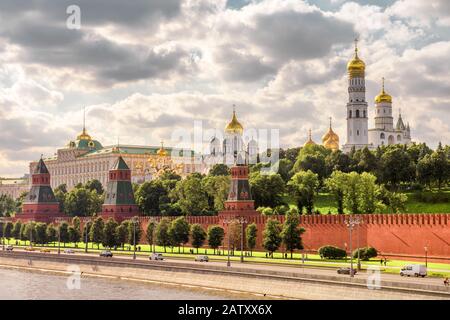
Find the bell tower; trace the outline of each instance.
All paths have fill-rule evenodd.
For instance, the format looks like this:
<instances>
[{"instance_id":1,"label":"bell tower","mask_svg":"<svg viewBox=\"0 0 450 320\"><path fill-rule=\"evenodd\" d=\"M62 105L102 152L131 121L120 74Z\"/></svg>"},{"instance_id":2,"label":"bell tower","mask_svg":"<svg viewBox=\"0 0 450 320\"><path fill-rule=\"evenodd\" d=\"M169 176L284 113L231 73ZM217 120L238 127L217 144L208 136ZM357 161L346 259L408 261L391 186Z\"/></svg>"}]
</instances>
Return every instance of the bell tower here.
<instances>
[{"instance_id":1,"label":"bell tower","mask_svg":"<svg viewBox=\"0 0 450 320\"><path fill-rule=\"evenodd\" d=\"M347 141L342 150L347 153L353 148L357 150L368 146L368 106L365 95L366 90L365 83L365 63L359 58L358 53L357 39L355 39L355 53L353 59L347 64L348 76L348 88L349 100L347 104Z\"/></svg>"}]
</instances>

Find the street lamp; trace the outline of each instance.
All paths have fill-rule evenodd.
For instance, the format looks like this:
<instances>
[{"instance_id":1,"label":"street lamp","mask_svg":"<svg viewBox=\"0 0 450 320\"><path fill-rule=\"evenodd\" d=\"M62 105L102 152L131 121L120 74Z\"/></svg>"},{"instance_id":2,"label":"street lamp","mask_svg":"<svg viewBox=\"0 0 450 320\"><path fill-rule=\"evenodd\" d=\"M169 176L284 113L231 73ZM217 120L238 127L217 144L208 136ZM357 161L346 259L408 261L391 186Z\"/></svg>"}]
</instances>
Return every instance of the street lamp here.
<instances>
[{"instance_id":1,"label":"street lamp","mask_svg":"<svg viewBox=\"0 0 450 320\"><path fill-rule=\"evenodd\" d=\"M85 223L84 227L85 231L85 253L88 253L88 228L90 221L91 223L91 218L85 218Z\"/></svg>"},{"instance_id":2,"label":"street lamp","mask_svg":"<svg viewBox=\"0 0 450 320\"><path fill-rule=\"evenodd\" d=\"M30 241L30 248L32 248L32 240L33 242L32 234L34 233L32 233L34 226L34 221L30 221L29 224L30 222L30 239L29 237Z\"/></svg>"},{"instance_id":3,"label":"street lamp","mask_svg":"<svg viewBox=\"0 0 450 320\"><path fill-rule=\"evenodd\" d=\"M56 221L54 222L58 223L58 255L60 255L60 250L61 234L61 223L64 222L65 222L65 220L60 218L58 218L54 220Z\"/></svg>"},{"instance_id":4,"label":"street lamp","mask_svg":"<svg viewBox=\"0 0 450 320\"><path fill-rule=\"evenodd\" d=\"M4 229L4 225L2 225L3 230L2 231L2 250L5 251L5 242ZM4 224L4 223L8 221L5 218L1 217L0 219L0 223Z\"/></svg>"},{"instance_id":5,"label":"street lamp","mask_svg":"<svg viewBox=\"0 0 450 320\"><path fill-rule=\"evenodd\" d=\"M349 239L350 259L350 277L354 277L353 270L353 264L352 243L352 232L353 228L361 223L361 221L360 217L354 216L353 215L346 219L345 223L349 230ZM360 251L358 247L358 267L359 269L360 267ZM359 237L358 239L358 245L359 247Z\"/></svg>"},{"instance_id":6,"label":"street lamp","mask_svg":"<svg viewBox=\"0 0 450 320\"><path fill-rule=\"evenodd\" d=\"M427 257L428 247L426 246L424 247L425 253L425 265L427 268L427 259L428 261Z\"/></svg>"},{"instance_id":7,"label":"street lamp","mask_svg":"<svg viewBox=\"0 0 450 320\"><path fill-rule=\"evenodd\" d=\"M135 261L136 257L136 223L137 218L135 216L132 220L133 224L133 243L134 247L133 254L133 258Z\"/></svg>"},{"instance_id":8,"label":"street lamp","mask_svg":"<svg viewBox=\"0 0 450 320\"><path fill-rule=\"evenodd\" d=\"M244 257L243 253L244 249L244 224L248 223L246 222L248 221L244 219L246 218L240 217L239 216L238 221L241 225L241 245L240 252L241 250L240 262L243 263L244 261Z\"/></svg>"},{"instance_id":9,"label":"street lamp","mask_svg":"<svg viewBox=\"0 0 450 320\"><path fill-rule=\"evenodd\" d=\"M228 256L227 263L227 267L229 267L231 266L230 255L230 230L229 225L235 221L237 220L233 218L234 219L227 219L223 220L223 223L227 225L228 225L227 232L228 244L228 248L227 252Z\"/></svg>"}]
</instances>

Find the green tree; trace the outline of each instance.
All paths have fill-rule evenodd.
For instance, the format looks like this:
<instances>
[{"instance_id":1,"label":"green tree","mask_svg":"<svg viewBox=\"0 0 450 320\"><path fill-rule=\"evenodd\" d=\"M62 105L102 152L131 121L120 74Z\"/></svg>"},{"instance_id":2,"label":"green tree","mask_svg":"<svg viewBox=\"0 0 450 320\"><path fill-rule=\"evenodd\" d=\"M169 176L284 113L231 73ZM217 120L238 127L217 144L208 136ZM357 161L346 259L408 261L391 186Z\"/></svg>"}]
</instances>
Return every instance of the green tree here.
<instances>
[{"instance_id":1,"label":"green tree","mask_svg":"<svg viewBox=\"0 0 450 320\"><path fill-rule=\"evenodd\" d=\"M323 178L326 178L327 172L327 168L325 158L332 152L321 145L309 145L311 146L306 146L301 149L295 163L293 168L294 172L305 171L310 170L318 175L321 182Z\"/></svg>"},{"instance_id":2,"label":"green tree","mask_svg":"<svg viewBox=\"0 0 450 320\"><path fill-rule=\"evenodd\" d=\"M121 224L116 227L115 233L116 237L116 241L117 245L121 246L123 250L125 244L128 240L128 225L127 221L123 221Z\"/></svg>"},{"instance_id":3,"label":"green tree","mask_svg":"<svg viewBox=\"0 0 450 320\"><path fill-rule=\"evenodd\" d=\"M214 176L229 176L230 174L230 170L227 165L218 163L214 165L209 172L209 175Z\"/></svg>"},{"instance_id":4,"label":"green tree","mask_svg":"<svg viewBox=\"0 0 450 320\"><path fill-rule=\"evenodd\" d=\"M54 189L54 194L56 199L59 203L60 211L62 212L66 212L65 209L64 204L65 206L65 199L67 192L67 185L65 184L61 184Z\"/></svg>"},{"instance_id":5,"label":"green tree","mask_svg":"<svg viewBox=\"0 0 450 320\"><path fill-rule=\"evenodd\" d=\"M400 145L392 145L394 146L389 146L381 157L379 165L379 175L380 181L389 185L393 189L397 189L400 183L405 182L410 183L414 181L415 177L415 167L408 152L406 152L404 147Z\"/></svg>"},{"instance_id":6,"label":"green tree","mask_svg":"<svg viewBox=\"0 0 450 320\"><path fill-rule=\"evenodd\" d=\"M90 180L85 184L85 188L91 191L95 190L98 195L100 195L104 193L103 185L102 184L99 180L95 179L91 180Z\"/></svg>"},{"instance_id":7,"label":"green tree","mask_svg":"<svg viewBox=\"0 0 450 320\"><path fill-rule=\"evenodd\" d=\"M111 218L110 217L104 225L102 243L104 247L107 247L112 248L118 244L116 232L117 226L118 228L118 223Z\"/></svg>"},{"instance_id":8,"label":"green tree","mask_svg":"<svg viewBox=\"0 0 450 320\"><path fill-rule=\"evenodd\" d=\"M15 200L11 197L5 194L1 194L3 195L0 195L0 216L4 216L7 217L11 216L15 211L16 213L16 204Z\"/></svg>"},{"instance_id":9,"label":"green tree","mask_svg":"<svg viewBox=\"0 0 450 320\"><path fill-rule=\"evenodd\" d=\"M293 258L293 254L294 250L299 249L303 249L303 246L301 236L305 231L305 229L299 227L299 223L300 221L298 212L291 210L286 214L281 235L284 244L286 248L286 250L290 251L291 259Z\"/></svg>"},{"instance_id":10,"label":"green tree","mask_svg":"<svg viewBox=\"0 0 450 320\"><path fill-rule=\"evenodd\" d=\"M175 189L171 193L171 198L176 200L181 210L184 215L201 215L203 211L208 209L208 197L206 192L203 187L202 183L202 179L200 175L191 174L185 179L177 182Z\"/></svg>"},{"instance_id":11,"label":"green tree","mask_svg":"<svg viewBox=\"0 0 450 320\"><path fill-rule=\"evenodd\" d=\"M21 239L21 234L22 222L19 220L17 220L14 224L14 226L12 232L12 237L18 240L19 239Z\"/></svg>"},{"instance_id":12,"label":"green tree","mask_svg":"<svg viewBox=\"0 0 450 320\"><path fill-rule=\"evenodd\" d=\"M82 187L76 187L66 194L65 199L64 205L65 211L68 215L73 216L91 216L96 213L101 211L101 206L103 202L102 196L97 193L96 190L90 190L81 186Z\"/></svg>"},{"instance_id":13,"label":"green tree","mask_svg":"<svg viewBox=\"0 0 450 320\"><path fill-rule=\"evenodd\" d=\"M170 238L169 234L170 220L167 218L162 218L158 224L156 230L156 239L157 245L165 247L164 248L164 252L166 252L166 247L170 245Z\"/></svg>"},{"instance_id":14,"label":"green tree","mask_svg":"<svg viewBox=\"0 0 450 320\"><path fill-rule=\"evenodd\" d=\"M325 185L328 189L331 195L332 194L335 199L338 213L343 215L344 211L344 194L346 187L346 174L340 171L334 171L329 178L325 181Z\"/></svg>"},{"instance_id":15,"label":"green tree","mask_svg":"<svg viewBox=\"0 0 450 320\"><path fill-rule=\"evenodd\" d=\"M304 206L308 213L312 213L314 208L314 200L315 194L319 186L319 175L314 173L309 170L307 171L301 171L296 173L291 179L288 183L288 188L293 198L296 200L299 211L301 213Z\"/></svg>"},{"instance_id":16,"label":"green tree","mask_svg":"<svg viewBox=\"0 0 450 320\"><path fill-rule=\"evenodd\" d=\"M104 229L104 223L103 218L99 217L94 220L94 221L90 229L90 239L93 243L97 244L97 248L99 248L99 244L102 243L104 235L103 233Z\"/></svg>"},{"instance_id":17,"label":"green tree","mask_svg":"<svg viewBox=\"0 0 450 320\"><path fill-rule=\"evenodd\" d=\"M36 235L35 242L39 244L43 244L47 243L47 232L46 234L47 228L47 224L41 222L37 222L35 227L36 231Z\"/></svg>"},{"instance_id":18,"label":"green tree","mask_svg":"<svg viewBox=\"0 0 450 320\"><path fill-rule=\"evenodd\" d=\"M79 217L74 217L72 220L72 224L68 231L69 231L69 235L70 241L75 243L77 245L78 241L79 243L81 239L81 230L80 225L81 227L81 222Z\"/></svg>"},{"instance_id":19,"label":"green tree","mask_svg":"<svg viewBox=\"0 0 450 320\"><path fill-rule=\"evenodd\" d=\"M161 215L161 206L169 201L168 192L161 180L153 180L142 183L138 188L135 194L136 202L139 206L142 211L145 215Z\"/></svg>"},{"instance_id":20,"label":"green tree","mask_svg":"<svg viewBox=\"0 0 450 320\"><path fill-rule=\"evenodd\" d=\"M246 227L246 242L247 247L250 251L251 256L256 245L257 237L257 225L254 223L250 224Z\"/></svg>"},{"instance_id":21,"label":"green tree","mask_svg":"<svg viewBox=\"0 0 450 320\"><path fill-rule=\"evenodd\" d=\"M59 238L60 242L62 242L65 248L66 243L70 242L71 241L69 231L69 225L67 222L63 222L59 224L58 228Z\"/></svg>"},{"instance_id":22,"label":"green tree","mask_svg":"<svg viewBox=\"0 0 450 320\"><path fill-rule=\"evenodd\" d=\"M178 246L183 245L183 253L184 251L184 244L186 244L189 240L190 227L185 217L178 217L171 222L169 229L169 234L171 241L172 245ZM179 252L180 252L180 248L179 248Z\"/></svg>"},{"instance_id":23,"label":"green tree","mask_svg":"<svg viewBox=\"0 0 450 320\"><path fill-rule=\"evenodd\" d=\"M263 232L263 246L270 254L271 257L275 251L280 247L282 240L281 234L282 230L281 223L277 220L271 218L267 220L264 231Z\"/></svg>"},{"instance_id":24,"label":"green tree","mask_svg":"<svg viewBox=\"0 0 450 320\"><path fill-rule=\"evenodd\" d=\"M261 174L259 171L250 173L249 180L252 192L252 195L255 202L256 207L271 207L273 208L285 204L284 197L285 188L285 184L283 180L279 174Z\"/></svg>"},{"instance_id":25,"label":"green tree","mask_svg":"<svg viewBox=\"0 0 450 320\"><path fill-rule=\"evenodd\" d=\"M191 230L192 240L191 242L193 247L196 248L198 254L198 248L202 247L206 239L207 235L205 231L201 225L199 224L194 224L191 226Z\"/></svg>"},{"instance_id":26,"label":"green tree","mask_svg":"<svg viewBox=\"0 0 450 320\"><path fill-rule=\"evenodd\" d=\"M29 222L26 224L25 225L23 238L30 241L30 243L32 242L36 242L36 230L35 225L37 224L33 222Z\"/></svg>"},{"instance_id":27,"label":"green tree","mask_svg":"<svg viewBox=\"0 0 450 320\"><path fill-rule=\"evenodd\" d=\"M209 226L207 234L208 238L208 246L214 250L214 254L216 253L216 249L222 244L224 237L224 229L221 227L216 225L213 225Z\"/></svg>"},{"instance_id":28,"label":"green tree","mask_svg":"<svg viewBox=\"0 0 450 320\"><path fill-rule=\"evenodd\" d=\"M9 241L12 237L12 232L14 227L13 223L8 221L8 222L5 223L3 227L3 235L7 240L9 245Z\"/></svg>"},{"instance_id":29,"label":"green tree","mask_svg":"<svg viewBox=\"0 0 450 320\"><path fill-rule=\"evenodd\" d=\"M227 198L230 186L231 180L229 176L221 175L213 176L215 175L210 175L205 177L202 181L202 185L208 197L208 205L210 210L217 212L224 209L224 203Z\"/></svg>"},{"instance_id":30,"label":"green tree","mask_svg":"<svg viewBox=\"0 0 450 320\"><path fill-rule=\"evenodd\" d=\"M46 232L47 241L50 242L56 242L58 238L57 235L57 231L53 224L49 224L47 227Z\"/></svg>"},{"instance_id":31,"label":"green tree","mask_svg":"<svg viewBox=\"0 0 450 320\"><path fill-rule=\"evenodd\" d=\"M430 154L425 155L417 164L417 170L418 180L422 183L426 185L430 186L434 183L440 191L442 187L449 180L450 176L450 161L447 156L444 150L442 148L435 151L430 155Z\"/></svg>"}]
</instances>

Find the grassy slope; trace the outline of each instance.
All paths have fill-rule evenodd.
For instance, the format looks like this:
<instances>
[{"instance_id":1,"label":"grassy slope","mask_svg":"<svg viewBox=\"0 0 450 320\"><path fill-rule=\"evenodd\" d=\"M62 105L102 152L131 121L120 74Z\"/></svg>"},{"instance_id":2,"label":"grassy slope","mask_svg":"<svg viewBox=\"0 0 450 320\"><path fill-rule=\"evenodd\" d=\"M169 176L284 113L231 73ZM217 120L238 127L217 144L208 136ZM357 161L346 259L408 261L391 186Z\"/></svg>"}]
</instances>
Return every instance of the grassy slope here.
<instances>
[{"instance_id":1,"label":"grassy slope","mask_svg":"<svg viewBox=\"0 0 450 320\"><path fill-rule=\"evenodd\" d=\"M407 207L407 213L450 213L450 203L427 203L418 201L414 198L413 193L404 193L408 196ZM338 212L337 211L335 201L332 195L325 193L320 193L316 198L315 203L315 207L323 214L327 214L329 211L334 214ZM294 206L294 202L291 199L287 199L290 206ZM450 190L446 190L445 193L450 193Z\"/></svg>"}]
</instances>

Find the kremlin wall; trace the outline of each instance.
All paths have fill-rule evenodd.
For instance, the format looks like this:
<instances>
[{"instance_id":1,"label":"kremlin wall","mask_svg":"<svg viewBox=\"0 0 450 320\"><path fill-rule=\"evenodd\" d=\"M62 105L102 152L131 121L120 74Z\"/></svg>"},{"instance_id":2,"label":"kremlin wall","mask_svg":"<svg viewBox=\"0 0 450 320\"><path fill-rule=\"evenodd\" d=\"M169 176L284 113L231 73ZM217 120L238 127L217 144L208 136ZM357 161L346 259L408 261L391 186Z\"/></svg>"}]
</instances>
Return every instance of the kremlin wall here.
<instances>
[{"instance_id":1,"label":"kremlin wall","mask_svg":"<svg viewBox=\"0 0 450 320\"><path fill-rule=\"evenodd\" d=\"M352 248L371 246L377 249L381 255L412 258L420 258L424 256L426 247L429 258L441 261L450 260L450 216L445 214L364 214L359 216L363 222L354 228L353 235ZM216 216L187 216L189 224L199 223L205 230L212 225L220 225L227 233L228 221L238 218L243 218L245 226L254 222L258 228L257 245L257 250L262 250L263 231L268 217L262 215L255 210L248 181L248 166L235 164L231 169L232 179L228 198L225 202L225 209ZM48 223L72 219L59 212L57 203L50 185L50 175L42 158L38 164L32 176L33 185L23 207L23 212L17 214L12 220L31 221L40 221ZM113 218L118 222L140 215L135 202L131 184L130 170L120 155L110 171L106 194L106 199L100 214L104 219ZM300 226L306 230L302 237L306 252L313 252L325 245L332 245L349 249L349 231L345 222L348 215L301 215L300 220ZM162 217L150 217L138 216L144 233L140 243L145 243L145 231L150 221L158 221ZM272 216L283 224L285 216ZM81 218L82 228L89 218Z\"/></svg>"}]
</instances>

